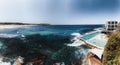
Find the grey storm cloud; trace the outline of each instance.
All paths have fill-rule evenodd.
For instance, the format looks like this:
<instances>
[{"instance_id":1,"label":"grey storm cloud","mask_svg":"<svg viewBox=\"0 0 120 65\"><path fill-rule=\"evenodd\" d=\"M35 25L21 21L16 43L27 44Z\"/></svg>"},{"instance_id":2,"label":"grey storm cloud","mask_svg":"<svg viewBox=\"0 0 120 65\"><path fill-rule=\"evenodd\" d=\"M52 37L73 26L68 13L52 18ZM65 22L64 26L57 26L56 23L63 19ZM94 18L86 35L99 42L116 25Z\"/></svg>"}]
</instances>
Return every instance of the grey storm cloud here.
<instances>
[{"instance_id":1,"label":"grey storm cloud","mask_svg":"<svg viewBox=\"0 0 120 65\"><path fill-rule=\"evenodd\" d=\"M74 0L72 4L72 6L73 10L78 11L92 12L103 11L108 11L106 12L113 11L114 11L118 9L119 7L119 0Z\"/></svg>"}]
</instances>

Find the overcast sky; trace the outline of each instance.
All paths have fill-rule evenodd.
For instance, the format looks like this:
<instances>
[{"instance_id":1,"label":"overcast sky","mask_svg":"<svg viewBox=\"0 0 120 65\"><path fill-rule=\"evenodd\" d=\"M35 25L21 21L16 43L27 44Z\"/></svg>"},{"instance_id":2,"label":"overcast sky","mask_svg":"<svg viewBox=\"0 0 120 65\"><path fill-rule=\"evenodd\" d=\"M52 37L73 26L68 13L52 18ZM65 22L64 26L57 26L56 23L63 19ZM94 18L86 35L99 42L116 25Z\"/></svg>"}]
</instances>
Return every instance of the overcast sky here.
<instances>
[{"instance_id":1,"label":"overcast sky","mask_svg":"<svg viewBox=\"0 0 120 65\"><path fill-rule=\"evenodd\" d=\"M108 20L116 20L120 21L120 0L0 0L0 22L17 22L34 23L42 23L59 24L103 24Z\"/></svg>"}]
</instances>

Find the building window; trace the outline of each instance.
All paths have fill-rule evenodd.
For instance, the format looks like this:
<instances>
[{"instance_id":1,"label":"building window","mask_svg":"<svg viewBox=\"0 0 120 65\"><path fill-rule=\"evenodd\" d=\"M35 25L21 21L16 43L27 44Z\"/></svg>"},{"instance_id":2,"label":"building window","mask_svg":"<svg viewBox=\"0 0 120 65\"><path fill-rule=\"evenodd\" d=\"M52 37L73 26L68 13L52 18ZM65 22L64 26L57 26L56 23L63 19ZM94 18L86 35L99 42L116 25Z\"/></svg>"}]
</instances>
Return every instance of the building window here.
<instances>
[{"instance_id":1,"label":"building window","mask_svg":"<svg viewBox=\"0 0 120 65\"><path fill-rule=\"evenodd\" d=\"M114 22L111 23L114 24Z\"/></svg>"},{"instance_id":2,"label":"building window","mask_svg":"<svg viewBox=\"0 0 120 65\"><path fill-rule=\"evenodd\" d=\"M117 22L114 23L117 24Z\"/></svg>"},{"instance_id":3,"label":"building window","mask_svg":"<svg viewBox=\"0 0 120 65\"><path fill-rule=\"evenodd\" d=\"M114 25L111 26L114 27Z\"/></svg>"},{"instance_id":4,"label":"building window","mask_svg":"<svg viewBox=\"0 0 120 65\"><path fill-rule=\"evenodd\" d=\"M110 22L107 23L110 24Z\"/></svg>"},{"instance_id":5,"label":"building window","mask_svg":"<svg viewBox=\"0 0 120 65\"><path fill-rule=\"evenodd\" d=\"M117 25L114 26L117 27Z\"/></svg>"}]
</instances>

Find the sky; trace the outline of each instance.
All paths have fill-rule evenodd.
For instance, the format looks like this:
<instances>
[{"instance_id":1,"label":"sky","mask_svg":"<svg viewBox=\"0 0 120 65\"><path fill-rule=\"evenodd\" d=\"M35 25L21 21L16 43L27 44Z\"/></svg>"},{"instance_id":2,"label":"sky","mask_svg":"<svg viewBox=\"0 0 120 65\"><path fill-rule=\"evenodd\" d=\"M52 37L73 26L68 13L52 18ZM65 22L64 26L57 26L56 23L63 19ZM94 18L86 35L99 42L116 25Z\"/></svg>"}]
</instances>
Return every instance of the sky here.
<instances>
[{"instance_id":1,"label":"sky","mask_svg":"<svg viewBox=\"0 0 120 65\"><path fill-rule=\"evenodd\" d=\"M120 0L0 0L0 22L14 22L31 23L41 23L58 24L104 24L106 21L111 20L115 20L120 21Z\"/></svg>"}]
</instances>

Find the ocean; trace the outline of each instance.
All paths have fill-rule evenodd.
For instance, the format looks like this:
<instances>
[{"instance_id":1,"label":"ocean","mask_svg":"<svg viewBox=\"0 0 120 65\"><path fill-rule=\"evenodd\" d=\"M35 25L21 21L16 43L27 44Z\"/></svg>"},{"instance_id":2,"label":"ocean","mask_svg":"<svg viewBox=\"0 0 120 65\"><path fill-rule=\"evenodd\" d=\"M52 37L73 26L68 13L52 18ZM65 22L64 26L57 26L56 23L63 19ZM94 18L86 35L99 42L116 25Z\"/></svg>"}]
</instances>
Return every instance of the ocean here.
<instances>
[{"instance_id":1,"label":"ocean","mask_svg":"<svg viewBox=\"0 0 120 65\"><path fill-rule=\"evenodd\" d=\"M4 61L7 62L9 62L13 65L15 63L15 59L19 57L19 56L24 58L23 63L22 65L31 65L29 64L38 65L61 65L70 65L74 64L75 65L79 65L85 62L83 60L87 54L89 50L89 48L83 45L77 47L67 46L67 44L71 44L71 34L74 33L78 33L82 35L83 35L92 31L97 28L103 27L105 25L51 25L49 26L26 26L14 28L2 29L0 29L0 55L2 59L4 56Z\"/></svg>"}]
</instances>

